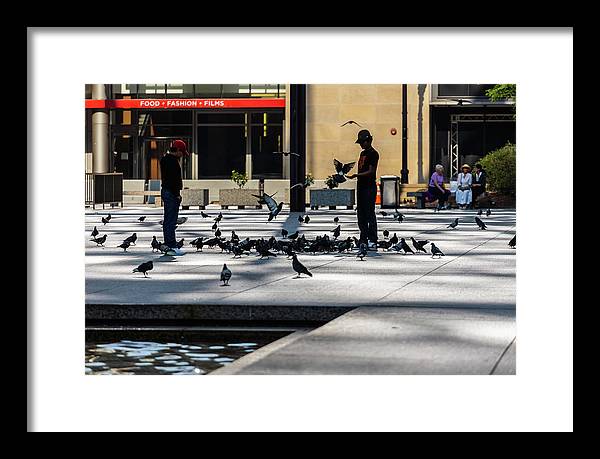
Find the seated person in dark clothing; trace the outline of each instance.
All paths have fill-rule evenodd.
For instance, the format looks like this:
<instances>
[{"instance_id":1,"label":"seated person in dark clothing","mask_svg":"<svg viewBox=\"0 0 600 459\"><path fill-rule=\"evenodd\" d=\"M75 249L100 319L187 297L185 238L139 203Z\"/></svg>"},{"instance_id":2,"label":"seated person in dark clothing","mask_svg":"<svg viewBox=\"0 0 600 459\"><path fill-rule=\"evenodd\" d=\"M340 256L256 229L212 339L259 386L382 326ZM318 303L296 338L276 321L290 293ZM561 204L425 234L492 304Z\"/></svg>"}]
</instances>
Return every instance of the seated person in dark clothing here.
<instances>
[{"instance_id":1,"label":"seated person in dark clothing","mask_svg":"<svg viewBox=\"0 0 600 459\"><path fill-rule=\"evenodd\" d=\"M433 200L438 200L437 210L450 208L447 202L450 195L450 191L444 188L444 167L438 164L435 168L435 171L430 178L428 190L430 195L433 197Z\"/></svg>"},{"instance_id":2,"label":"seated person in dark clothing","mask_svg":"<svg viewBox=\"0 0 600 459\"><path fill-rule=\"evenodd\" d=\"M477 163L475 166L475 172L473 173L472 190L473 195L472 200L474 206L477 206L477 202L479 197L485 193L486 189L486 173L483 169L481 164Z\"/></svg>"}]
</instances>

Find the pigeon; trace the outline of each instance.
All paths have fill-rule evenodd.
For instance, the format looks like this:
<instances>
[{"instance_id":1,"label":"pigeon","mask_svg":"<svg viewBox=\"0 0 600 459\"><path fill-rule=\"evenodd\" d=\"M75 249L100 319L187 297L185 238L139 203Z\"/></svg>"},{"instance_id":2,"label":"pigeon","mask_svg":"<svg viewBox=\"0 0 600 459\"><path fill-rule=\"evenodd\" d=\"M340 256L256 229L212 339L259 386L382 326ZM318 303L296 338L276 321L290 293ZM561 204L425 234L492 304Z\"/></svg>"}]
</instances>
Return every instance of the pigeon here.
<instances>
[{"instance_id":1,"label":"pigeon","mask_svg":"<svg viewBox=\"0 0 600 459\"><path fill-rule=\"evenodd\" d=\"M331 232L333 233L333 237L336 239L340 236L341 230L341 225L338 225L336 228L330 231Z\"/></svg>"},{"instance_id":2,"label":"pigeon","mask_svg":"<svg viewBox=\"0 0 600 459\"><path fill-rule=\"evenodd\" d=\"M126 239L123 243L118 246L119 247L124 249L125 252L129 246L132 244L128 241Z\"/></svg>"},{"instance_id":3,"label":"pigeon","mask_svg":"<svg viewBox=\"0 0 600 459\"><path fill-rule=\"evenodd\" d=\"M91 237L94 238L99 234L99 231L98 231L96 226L95 225L93 231L92 229Z\"/></svg>"},{"instance_id":4,"label":"pigeon","mask_svg":"<svg viewBox=\"0 0 600 459\"><path fill-rule=\"evenodd\" d=\"M198 237L190 242L190 245L196 247L196 251L202 251L202 248L204 244L203 239L205 238L201 237Z\"/></svg>"},{"instance_id":5,"label":"pigeon","mask_svg":"<svg viewBox=\"0 0 600 459\"><path fill-rule=\"evenodd\" d=\"M299 235L298 231L297 231L293 233L289 235L288 234L288 239L293 240L295 240Z\"/></svg>"},{"instance_id":6,"label":"pigeon","mask_svg":"<svg viewBox=\"0 0 600 459\"><path fill-rule=\"evenodd\" d=\"M332 175L333 180L338 183L342 183L346 181L345 175L354 167L355 163L356 162L352 162L344 164L334 158L333 162L336 172L336 173Z\"/></svg>"},{"instance_id":7,"label":"pigeon","mask_svg":"<svg viewBox=\"0 0 600 459\"><path fill-rule=\"evenodd\" d=\"M487 227L483 221L478 217L476 215L475 220L475 221L479 227L480 230L486 230L487 228Z\"/></svg>"},{"instance_id":8,"label":"pigeon","mask_svg":"<svg viewBox=\"0 0 600 459\"><path fill-rule=\"evenodd\" d=\"M214 234L216 236L214 237L220 238L220 237L222 233L221 233L220 229L217 228Z\"/></svg>"},{"instance_id":9,"label":"pigeon","mask_svg":"<svg viewBox=\"0 0 600 459\"><path fill-rule=\"evenodd\" d=\"M180 239L182 240L176 242L176 248L181 249L183 247L184 243L184 238Z\"/></svg>"},{"instance_id":10,"label":"pigeon","mask_svg":"<svg viewBox=\"0 0 600 459\"><path fill-rule=\"evenodd\" d=\"M283 202L277 203L273 198L274 194L269 196L266 192L262 196L256 195L252 195L260 200L258 202L264 201L267 206L269 210L268 222L272 221L280 212L283 206Z\"/></svg>"},{"instance_id":11,"label":"pigeon","mask_svg":"<svg viewBox=\"0 0 600 459\"><path fill-rule=\"evenodd\" d=\"M239 242L239 237L235 232L233 229L231 232L231 236L230 240L233 242Z\"/></svg>"},{"instance_id":12,"label":"pigeon","mask_svg":"<svg viewBox=\"0 0 600 459\"><path fill-rule=\"evenodd\" d=\"M128 242L131 244L136 245L135 243L137 239L137 235L138 234L134 233L132 235L128 237L123 241Z\"/></svg>"},{"instance_id":13,"label":"pigeon","mask_svg":"<svg viewBox=\"0 0 600 459\"><path fill-rule=\"evenodd\" d=\"M509 247L514 249L516 246L516 233L510 241L509 241L508 245Z\"/></svg>"},{"instance_id":14,"label":"pigeon","mask_svg":"<svg viewBox=\"0 0 600 459\"><path fill-rule=\"evenodd\" d=\"M104 234L104 235L98 238L93 238L92 241L96 243L98 245L104 246L104 244L107 238L107 234Z\"/></svg>"},{"instance_id":15,"label":"pigeon","mask_svg":"<svg viewBox=\"0 0 600 459\"><path fill-rule=\"evenodd\" d=\"M489 217L491 214L491 210L489 207L486 211L486 217Z\"/></svg>"},{"instance_id":16,"label":"pigeon","mask_svg":"<svg viewBox=\"0 0 600 459\"><path fill-rule=\"evenodd\" d=\"M187 217L179 217L176 222L176 225L181 225L185 223L188 219Z\"/></svg>"},{"instance_id":17,"label":"pigeon","mask_svg":"<svg viewBox=\"0 0 600 459\"><path fill-rule=\"evenodd\" d=\"M278 255L268 250L268 247L264 246L259 246L261 247L257 247L257 252L261 255L260 259L267 258L268 258L271 256L277 257L276 256Z\"/></svg>"},{"instance_id":18,"label":"pigeon","mask_svg":"<svg viewBox=\"0 0 600 459\"><path fill-rule=\"evenodd\" d=\"M432 241L431 244L431 249L432 257L430 258L434 258L435 255L438 255L439 257L444 256L444 254Z\"/></svg>"},{"instance_id":19,"label":"pigeon","mask_svg":"<svg viewBox=\"0 0 600 459\"><path fill-rule=\"evenodd\" d=\"M357 256L358 257L363 261L364 257L367 256L368 250L368 246L364 242L359 244L359 250Z\"/></svg>"},{"instance_id":20,"label":"pigeon","mask_svg":"<svg viewBox=\"0 0 600 459\"><path fill-rule=\"evenodd\" d=\"M136 268L133 269L133 272L140 272L144 274L144 277L147 277L146 274L149 271L153 269L153 261L149 261L141 264Z\"/></svg>"},{"instance_id":21,"label":"pigeon","mask_svg":"<svg viewBox=\"0 0 600 459\"><path fill-rule=\"evenodd\" d=\"M101 220L104 225L106 225L110 220L110 214L109 217L102 217Z\"/></svg>"},{"instance_id":22,"label":"pigeon","mask_svg":"<svg viewBox=\"0 0 600 459\"><path fill-rule=\"evenodd\" d=\"M346 122L341 125L340 127L342 127L349 124L354 124L360 127L362 127L361 125L353 120L350 120Z\"/></svg>"},{"instance_id":23,"label":"pigeon","mask_svg":"<svg viewBox=\"0 0 600 459\"><path fill-rule=\"evenodd\" d=\"M420 252L427 253L424 247L425 244L429 242L427 241L418 241L413 238L415 237L411 237L411 239L413 246L417 252L418 253Z\"/></svg>"},{"instance_id":24,"label":"pigeon","mask_svg":"<svg viewBox=\"0 0 600 459\"><path fill-rule=\"evenodd\" d=\"M232 251L234 254L234 258L239 257L244 254L249 255L249 252L245 251L244 248L238 245L232 247Z\"/></svg>"},{"instance_id":25,"label":"pigeon","mask_svg":"<svg viewBox=\"0 0 600 459\"><path fill-rule=\"evenodd\" d=\"M281 232L282 237L285 238L288 236L288 231L286 229L282 229Z\"/></svg>"},{"instance_id":26,"label":"pigeon","mask_svg":"<svg viewBox=\"0 0 600 459\"><path fill-rule=\"evenodd\" d=\"M397 244L399 239L398 238L398 237L395 232L391 239L390 240L391 244Z\"/></svg>"},{"instance_id":27,"label":"pigeon","mask_svg":"<svg viewBox=\"0 0 600 459\"><path fill-rule=\"evenodd\" d=\"M337 224L339 222L339 218L337 215L335 218L334 216L333 222Z\"/></svg>"},{"instance_id":28,"label":"pigeon","mask_svg":"<svg viewBox=\"0 0 600 459\"><path fill-rule=\"evenodd\" d=\"M452 223L447 226L447 228L451 228L455 229L458 226L459 220L457 217Z\"/></svg>"},{"instance_id":29,"label":"pigeon","mask_svg":"<svg viewBox=\"0 0 600 459\"><path fill-rule=\"evenodd\" d=\"M384 217L388 216L389 214L385 211L380 211L379 213Z\"/></svg>"},{"instance_id":30,"label":"pigeon","mask_svg":"<svg viewBox=\"0 0 600 459\"><path fill-rule=\"evenodd\" d=\"M385 239L386 238L387 239L389 235L389 231L387 229L383 231L383 235Z\"/></svg>"},{"instance_id":31,"label":"pigeon","mask_svg":"<svg viewBox=\"0 0 600 459\"><path fill-rule=\"evenodd\" d=\"M483 210L481 209L479 209L477 213L478 216L481 216L483 214Z\"/></svg>"},{"instance_id":32,"label":"pigeon","mask_svg":"<svg viewBox=\"0 0 600 459\"><path fill-rule=\"evenodd\" d=\"M300 214L298 217L298 221L299 223L303 223L304 220L302 216Z\"/></svg>"},{"instance_id":33,"label":"pigeon","mask_svg":"<svg viewBox=\"0 0 600 459\"><path fill-rule=\"evenodd\" d=\"M209 218L210 216L211 215L204 213L206 212L201 211L200 213L203 219L204 218Z\"/></svg>"},{"instance_id":34,"label":"pigeon","mask_svg":"<svg viewBox=\"0 0 600 459\"><path fill-rule=\"evenodd\" d=\"M144 222L146 218L146 216L142 216L138 218L139 223L140 222Z\"/></svg>"},{"instance_id":35,"label":"pigeon","mask_svg":"<svg viewBox=\"0 0 600 459\"><path fill-rule=\"evenodd\" d=\"M395 215L394 214L394 218L400 223L402 223L404 219L404 215L399 213Z\"/></svg>"},{"instance_id":36,"label":"pigeon","mask_svg":"<svg viewBox=\"0 0 600 459\"><path fill-rule=\"evenodd\" d=\"M299 261L296 254L294 253L292 257L292 267L297 274L296 278L297 277L301 277L301 274L305 274L311 277L312 277L312 273L310 273L306 267Z\"/></svg>"},{"instance_id":37,"label":"pigeon","mask_svg":"<svg viewBox=\"0 0 600 459\"><path fill-rule=\"evenodd\" d=\"M304 223L307 224L310 222L310 218L307 214L304 218Z\"/></svg>"},{"instance_id":38,"label":"pigeon","mask_svg":"<svg viewBox=\"0 0 600 459\"><path fill-rule=\"evenodd\" d=\"M215 222L212 226L212 230L214 231L218 228L218 224Z\"/></svg>"},{"instance_id":39,"label":"pigeon","mask_svg":"<svg viewBox=\"0 0 600 459\"><path fill-rule=\"evenodd\" d=\"M387 251L393 245L391 241L383 240L381 240L377 242L377 247L382 248Z\"/></svg>"},{"instance_id":40,"label":"pigeon","mask_svg":"<svg viewBox=\"0 0 600 459\"><path fill-rule=\"evenodd\" d=\"M231 279L232 273L230 269L228 268L226 264L224 264L221 272L220 279L223 283L222 285L225 286L229 285L229 280Z\"/></svg>"},{"instance_id":41,"label":"pigeon","mask_svg":"<svg viewBox=\"0 0 600 459\"><path fill-rule=\"evenodd\" d=\"M294 152L276 151L272 153L275 154L282 154L284 156L294 155L295 156L300 157L300 154Z\"/></svg>"},{"instance_id":42,"label":"pigeon","mask_svg":"<svg viewBox=\"0 0 600 459\"><path fill-rule=\"evenodd\" d=\"M157 240L156 236L153 236L151 243L152 250L153 252L161 250L160 249L161 243Z\"/></svg>"},{"instance_id":43,"label":"pigeon","mask_svg":"<svg viewBox=\"0 0 600 459\"><path fill-rule=\"evenodd\" d=\"M218 223L222 220L223 217L222 212L219 212L218 216L217 217L216 216L214 220L217 224Z\"/></svg>"},{"instance_id":44,"label":"pigeon","mask_svg":"<svg viewBox=\"0 0 600 459\"><path fill-rule=\"evenodd\" d=\"M406 242L404 238L400 238L399 246L399 250L400 249L404 251L404 254L409 253L414 254L414 252Z\"/></svg>"}]
</instances>

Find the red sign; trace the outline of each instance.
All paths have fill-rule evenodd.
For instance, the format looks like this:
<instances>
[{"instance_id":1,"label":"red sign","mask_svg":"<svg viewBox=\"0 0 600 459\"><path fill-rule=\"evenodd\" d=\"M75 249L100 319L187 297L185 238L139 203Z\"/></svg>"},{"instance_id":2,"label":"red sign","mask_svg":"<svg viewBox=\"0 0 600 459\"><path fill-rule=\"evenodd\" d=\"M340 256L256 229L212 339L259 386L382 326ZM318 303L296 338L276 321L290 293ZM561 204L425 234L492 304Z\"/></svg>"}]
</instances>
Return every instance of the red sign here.
<instances>
[{"instance_id":1,"label":"red sign","mask_svg":"<svg viewBox=\"0 0 600 459\"><path fill-rule=\"evenodd\" d=\"M134 109L204 109L227 108L285 108L285 98L240 98L238 99L137 99L85 100L85 108L111 108Z\"/></svg>"}]
</instances>

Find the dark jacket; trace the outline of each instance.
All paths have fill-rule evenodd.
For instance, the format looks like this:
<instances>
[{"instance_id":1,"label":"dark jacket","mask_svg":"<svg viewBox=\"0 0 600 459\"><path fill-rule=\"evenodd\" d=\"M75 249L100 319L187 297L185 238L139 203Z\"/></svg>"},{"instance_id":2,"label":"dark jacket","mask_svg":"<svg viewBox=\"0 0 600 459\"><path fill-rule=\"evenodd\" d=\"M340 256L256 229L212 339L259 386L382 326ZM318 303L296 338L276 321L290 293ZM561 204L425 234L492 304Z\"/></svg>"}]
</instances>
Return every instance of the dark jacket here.
<instances>
[{"instance_id":1,"label":"dark jacket","mask_svg":"<svg viewBox=\"0 0 600 459\"><path fill-rule=\"evenodd\" d=\"M479 193L484 192L486 189L486 173L483 169L478 180L477 177L477 172L472 173L473 179L472 183L481 185L480 187L476 187L476 192Z\"/></svg>"},{"instance_id":2,"label":"dark jacket","mask_svg":"<svg viewBox=\"0 0 600 459\"><path fill-rule=\"evenodd\" d=\"M162 185L162 188L166 189L175 195L179 195L180 191L183 187L181 169L178 159L174 156L169 154L165 154L160 161Z\"/></svg>"}]
</instances>

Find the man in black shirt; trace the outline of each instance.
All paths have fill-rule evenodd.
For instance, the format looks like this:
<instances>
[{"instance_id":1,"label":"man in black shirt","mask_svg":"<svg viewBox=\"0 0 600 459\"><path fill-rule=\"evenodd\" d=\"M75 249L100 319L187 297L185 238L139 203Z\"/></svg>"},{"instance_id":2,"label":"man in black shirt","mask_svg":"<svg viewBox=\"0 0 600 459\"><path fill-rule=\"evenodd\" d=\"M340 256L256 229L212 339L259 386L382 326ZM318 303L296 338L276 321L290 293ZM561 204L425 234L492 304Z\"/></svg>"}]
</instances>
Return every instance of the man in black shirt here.
<instances>
[{"instance_id":1,"label":"man in black shirt","mask_svg":"<svg viewBox=\"0 0 600 459\"><path fill-rule=\"evenodd\" d=\"M372 136L368 130L361 130L355 143L361 144L362 151L359 158L358 165L358 173L346 176L351 179L357 177L357 214L358 224L360 231L360 243L368 243L369 250L377 250L377 221L375 211L375 204L377 192L376 178L377 174L377 167L379 159L379 154L372 146Z\"/></svg>"},{"instance_id":2,"label":"man in black shirt","mask_svg":"<svg viewBox=\"0 0 600 459\"><path fill-rule=\"evenodd\" d=\"M472 187L472 207L477 206L478 202L478 198L485 193L486 189L486 174L481 164L477 163L475 166L476 170L473 174Z\"/></svg>"},{"instance_id":3,"label":"man in black shirt","mask_svg":"<svg viewBox=\"0 0 600 459\"><path fill-rule=\"evenodd\" d=\"M183 255L184 252L176 246L176 242L175 228L178 217L179 207L181 200L180 192L183 187L181 171L179 160L184 155L189 155L186 144L183 140L174 140L171 144L167 152L160 160L161 176L162 181L161 188L161 196L164 208L163 229L164 243L171 248L166 254L175 256L179 255Z\"/></svg>"}]
</instances>

